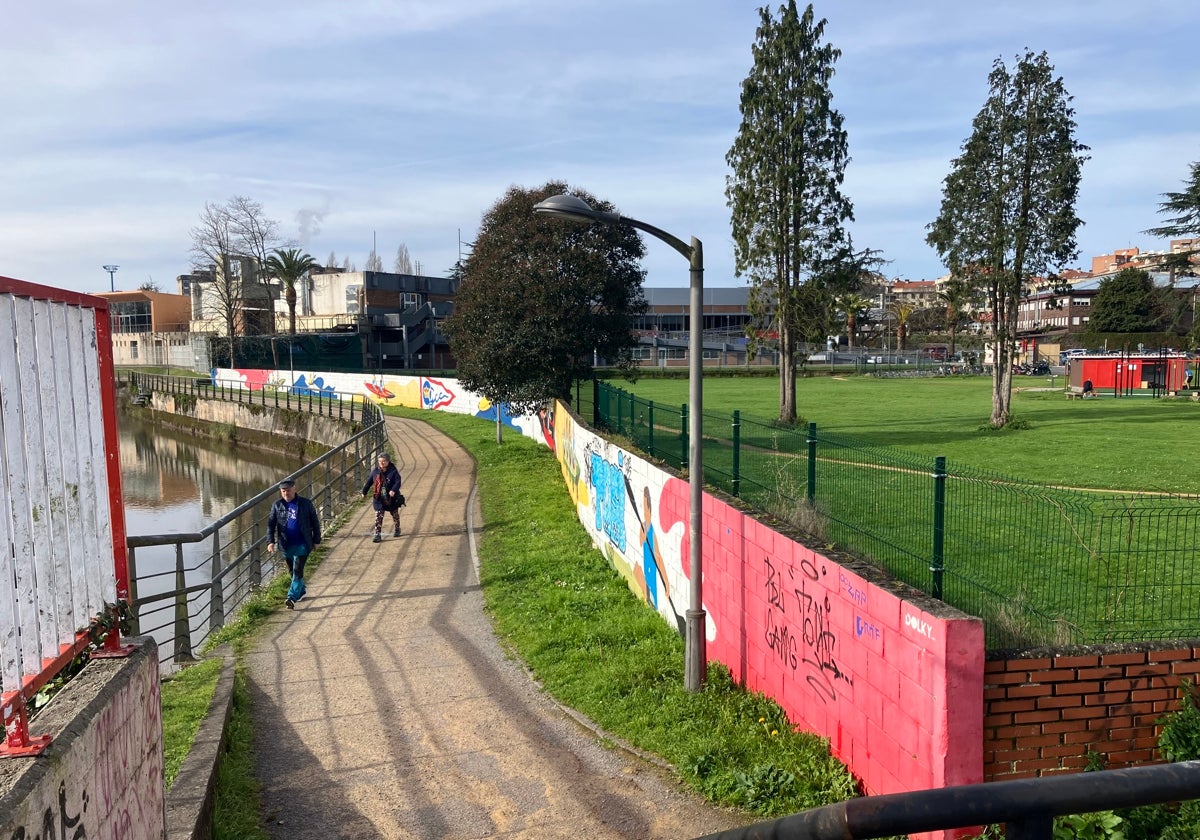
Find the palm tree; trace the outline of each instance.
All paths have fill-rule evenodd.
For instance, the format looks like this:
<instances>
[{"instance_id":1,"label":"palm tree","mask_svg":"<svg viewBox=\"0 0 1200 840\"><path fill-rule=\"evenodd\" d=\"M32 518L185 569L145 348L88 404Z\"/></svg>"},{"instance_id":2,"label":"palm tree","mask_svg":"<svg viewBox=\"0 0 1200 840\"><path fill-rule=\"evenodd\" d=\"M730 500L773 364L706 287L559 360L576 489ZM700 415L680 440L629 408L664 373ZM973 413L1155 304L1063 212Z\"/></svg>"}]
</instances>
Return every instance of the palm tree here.
<instances>
[{"instance_id":1,"label":"palm tree","mask_svg":"<svg viewBox=\"0 0 1200 840\"><path fill-rule=\"evenodd\" d=\"M908 322L916 307L912 302L894 302L889 305L892 315L896 318L897 324L897 336L898 350L902 351L905 350L908 328Z\"/></svg>"},{"instance_id":2,"label":"palm tree","mask_svg":"<svg viewBox=\"0 0 1200 840\"><path fill-rule=\"evenodd\" d=\"M854 350L858 319L860 313L871 308L873 301L857 293L848 293L835 298L835 306L844 313L847 326L848 338L848 349Z\"/></svg>"},{"instance_id":3,"label":"palm tree","mask_svg":"<svg viewBox=\"0 0 1200 840\"><path fill-rule=\"evenodd\" d=\"M297 297L296 284L315 267L320 265L312 256L298 249L277 249L266 259L265 268L269 275L279 279L284 289L284 293L289 313L289 334L296 335L296 309Z\"/></svg>"},{"instance_id":4,"label":"palm tree","mask_svg":"<svg viewBox=\"0 0 1200 840\"><path fill-rule=\"evenodd\" d=\"M942 291L938 292L938 297L946 304L946 315L949 327L950 337L949 357L953 359L955 352L956 334L963 319L968 311L967 307L974 302L976 295L974 290L966 279L959 277L951 277Z\"/></svg>"}]
</instances>

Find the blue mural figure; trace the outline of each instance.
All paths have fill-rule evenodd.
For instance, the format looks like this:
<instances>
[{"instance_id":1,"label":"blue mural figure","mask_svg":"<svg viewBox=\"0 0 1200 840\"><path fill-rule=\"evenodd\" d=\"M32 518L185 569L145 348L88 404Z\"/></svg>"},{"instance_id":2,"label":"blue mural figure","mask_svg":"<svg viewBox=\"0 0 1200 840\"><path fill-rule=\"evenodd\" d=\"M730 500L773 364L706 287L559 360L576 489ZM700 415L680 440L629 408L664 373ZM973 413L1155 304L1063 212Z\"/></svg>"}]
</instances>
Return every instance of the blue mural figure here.
<instances>
[{"instance_id":1,"label":"blue mural figure","mask_svg":"<svg viewBox=\"0 0 1200 840\"><path fill-rule=\"evenodd\" d=\"M643 489L643 512L641 518L642 568L645 583L647 600L658 608L658 581L662 582L664 594L669 598L667 581L665 575L665 566L659 549L653 521L650 490L648 486Z\"/></svg>"}]
</instances>

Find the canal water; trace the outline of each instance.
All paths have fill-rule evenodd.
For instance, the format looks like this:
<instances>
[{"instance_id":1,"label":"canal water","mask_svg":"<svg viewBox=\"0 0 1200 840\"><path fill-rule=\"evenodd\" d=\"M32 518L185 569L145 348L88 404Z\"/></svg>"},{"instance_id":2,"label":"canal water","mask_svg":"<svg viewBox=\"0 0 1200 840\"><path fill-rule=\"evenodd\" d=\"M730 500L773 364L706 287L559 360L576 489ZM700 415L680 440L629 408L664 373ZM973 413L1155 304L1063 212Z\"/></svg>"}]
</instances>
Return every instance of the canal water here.
<instances>
[{"instance_id":1,"label":"canal water","mask_svg":"<svg viewBox=\"0 0 1200 840\"><path fill-rule=\"evenodd\" d=\"M151 424L130 412L118 412L120 462L127 534L140 536L198 532L303 465L301 459L219 441L213 441ZM156 546L136 549L136 590L139 598L176 589L176 554L173 546ZM183 545L184 580L187 586L206 584L211 580L211 539ZM160 659L170 660L174 637L171 621L172 608L143 616L142 632L154 636L160 647ZM197 645L207 633L208 600L206 592L189 595L193 645ZM263 572L265 581L272 571L270 567Z\"/></svg>"}]
</instances>

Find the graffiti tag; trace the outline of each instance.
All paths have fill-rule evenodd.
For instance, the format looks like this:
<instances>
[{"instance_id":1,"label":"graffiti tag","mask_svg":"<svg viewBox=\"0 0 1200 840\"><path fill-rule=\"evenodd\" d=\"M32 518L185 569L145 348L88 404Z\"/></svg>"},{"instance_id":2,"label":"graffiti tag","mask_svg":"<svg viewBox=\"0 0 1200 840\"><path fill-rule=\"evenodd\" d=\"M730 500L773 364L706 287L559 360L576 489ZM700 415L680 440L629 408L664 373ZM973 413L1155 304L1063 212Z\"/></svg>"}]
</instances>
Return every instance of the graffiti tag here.
<instances>
[{"instance_id":1,"label":"graffiti tag","mask_svg":"<svg viewBox=\"0 0 1200 840\"><path fill-rule=\"evenodd\" d=\"M807 558L800 561L799 574L790 565L780 572L768 556L765 560L766 572L765 592L767 603L765 640L780 662L794 671L802 664L808 666L809 671L804 677L823 701L837 700L835 681L852 684L851 676L841 670L836 660L837 638L830 628L831 603L828 595L809 591L809 587L825 573ZM798 629L789 617L789 610L794 607Z\"/></svg>"}]
</instances>

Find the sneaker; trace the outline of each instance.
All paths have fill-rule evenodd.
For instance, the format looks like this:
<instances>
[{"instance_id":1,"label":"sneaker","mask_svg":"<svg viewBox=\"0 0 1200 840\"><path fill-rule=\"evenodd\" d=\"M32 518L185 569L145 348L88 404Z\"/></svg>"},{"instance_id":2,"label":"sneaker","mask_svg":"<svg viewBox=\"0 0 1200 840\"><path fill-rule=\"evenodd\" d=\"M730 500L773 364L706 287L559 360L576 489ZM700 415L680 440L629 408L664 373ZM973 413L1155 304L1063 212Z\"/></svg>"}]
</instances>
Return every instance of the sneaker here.
<instances>
[{"instance_id":1,"label":"sneaker","mask_svg":"<svg viewBox=\"0 0 1200 840\"><path fill-rule=\"evenodd\" d=\"M373 539L373 543L377 543L381 542L381 537L380 533L376 532L374 535Z\"/></svg>"},{"instance_id":2,"label":"sneaker","mask_svg":"<svg viewBox=\"0 0 1200 840\"><path fill-rule=\"evenodd\" d=\"M295 601L291 598L287 598L285 601L285 606L290 610L294 609Z\"/></svg>"},{"instance_id":3,"label":"sneaker","mask_svg":"<svg viewBox=\"0 0 1200 840\"><path fill-rule=\"evenodd\" d=\"M397 525L394 530L394 535L392 536L397 537L401 536L401 530L400 526Z\"/></svg>"}]
</instances>

